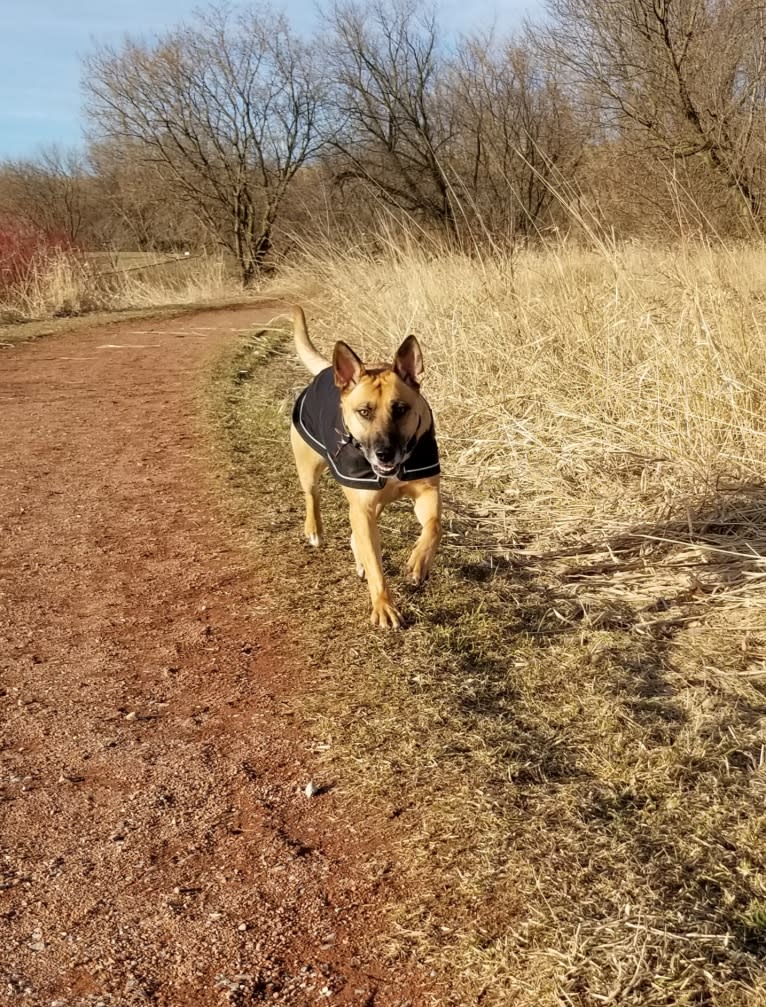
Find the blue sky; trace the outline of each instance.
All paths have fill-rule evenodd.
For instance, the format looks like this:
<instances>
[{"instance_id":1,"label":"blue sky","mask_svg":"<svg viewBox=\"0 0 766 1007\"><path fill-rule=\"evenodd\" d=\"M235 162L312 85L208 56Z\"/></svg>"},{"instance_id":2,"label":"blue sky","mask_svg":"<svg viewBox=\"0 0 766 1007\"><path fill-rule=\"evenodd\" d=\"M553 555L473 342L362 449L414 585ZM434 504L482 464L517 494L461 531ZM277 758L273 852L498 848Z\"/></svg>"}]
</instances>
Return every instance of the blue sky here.
<instances>
[{"instance_id":1,"label":"blue sky","mask_svg":"<svg viewBox=\"0 0 766 1007\"><path fill-rule=\"evenodd\" d=\"M66 146L80 144L82 130L80 84L80 58L99 42L119 42L126 33L151 36L188 17L197 3L179 0L0 0L0 159L33 156L41 147L55 143ZM511 28L540 5L534 0L444 0L440 5L442 23L446 28L459 31L490 25L494 20L501 28ZM316 4L311 0L291 0L273 7L284 7L296 29L309 28L316 20Z\"/></svg>"}]
</instances>

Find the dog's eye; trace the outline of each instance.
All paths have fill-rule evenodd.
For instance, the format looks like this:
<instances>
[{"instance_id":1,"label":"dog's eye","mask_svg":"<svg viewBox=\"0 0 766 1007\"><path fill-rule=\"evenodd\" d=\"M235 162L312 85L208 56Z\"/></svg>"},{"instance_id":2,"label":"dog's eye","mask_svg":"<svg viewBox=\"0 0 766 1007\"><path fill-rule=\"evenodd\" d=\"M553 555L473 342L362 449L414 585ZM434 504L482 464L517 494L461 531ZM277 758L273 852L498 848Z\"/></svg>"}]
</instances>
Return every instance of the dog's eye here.
<instances>
[{"instance_id":1,"label":"dog's eye","mask_svg":"<svg viewBox=\"0 0 766 1007\"><path fill-rule=\"evenodd\" d=\"M407 403L401 402L395 402L392 407L392 413L393 417L397 419L402 417L408 412L410 407Z\"/></svg>"},{"instance_id":2,"label":"dog's eye","mask_svg":"<svg viewBox=\"0 0 766 1007\"><path fill-rule=\"evenodd\" d=\"M359 416L365 419L369 419L372 413L372 409L368 406L364 406L356 410Z\"/></svg>"}]
</instances>

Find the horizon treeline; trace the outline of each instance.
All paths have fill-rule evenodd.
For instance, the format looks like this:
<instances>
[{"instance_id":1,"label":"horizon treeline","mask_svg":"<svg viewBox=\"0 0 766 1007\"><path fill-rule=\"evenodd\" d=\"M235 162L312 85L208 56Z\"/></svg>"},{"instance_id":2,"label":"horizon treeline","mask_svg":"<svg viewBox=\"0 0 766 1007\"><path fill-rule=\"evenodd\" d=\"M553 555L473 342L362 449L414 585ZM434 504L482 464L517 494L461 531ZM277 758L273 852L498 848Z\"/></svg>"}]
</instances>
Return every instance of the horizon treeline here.
<instances>
[{"instance_id":1,"label":"horizon treeline","mask_svg":"<svg viewBox=\"0 0 766 1007\"><path fill-rule=\"evenodd\" d=\"M159 37L97 48L83 61L82 80L87 141L79 150L45 149L32 159L0 162L0 226L27 227L85 249L161 251L222 248L233 256L245 284L306 240L374 245L406 229L408 235L467 251L605 233L614 238L749 237L761 235L766 141L766 6L746 0L547 0L539 21L508 35L490 30L451 38L440 26L438 11L410 0L369 3L338 3L326 9L315 37L300 35L285 14L264 6L211 6Z\"/></svg>"}]
</instances>

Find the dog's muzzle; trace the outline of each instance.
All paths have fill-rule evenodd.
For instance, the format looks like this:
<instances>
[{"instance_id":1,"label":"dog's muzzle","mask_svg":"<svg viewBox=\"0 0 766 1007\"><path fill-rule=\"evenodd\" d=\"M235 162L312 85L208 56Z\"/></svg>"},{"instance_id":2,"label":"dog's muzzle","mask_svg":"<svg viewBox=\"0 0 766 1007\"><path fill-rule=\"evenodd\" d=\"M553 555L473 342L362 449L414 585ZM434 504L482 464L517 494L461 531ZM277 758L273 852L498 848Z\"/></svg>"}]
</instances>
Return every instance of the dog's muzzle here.
<instances>
[{"instance_id":1,"label":"dog's muzzle","mask_svg":"<svg viewBox=\"0 0 766 1007\"><path fill-rule=\"evenodd\" d=\"M403 446L387 441L379 442L374 446L362 450L376 475L385 478L394 477L413 452L417 443L417 437L420 427L420 421L415 432Z\"/></svg>"},{"instance_id":2,"label":"dog's muzzle","mask_svg":"<svg viewBox=\"0 0 766 1007\"><path fill-rule=\"evenodd\" d=\"M406 459L386 465L377 460L373 461L368 458L368 460L375 474L384 478L389 478L394 476L398 473L401 466Z\"/></svg>"}]
</instances>

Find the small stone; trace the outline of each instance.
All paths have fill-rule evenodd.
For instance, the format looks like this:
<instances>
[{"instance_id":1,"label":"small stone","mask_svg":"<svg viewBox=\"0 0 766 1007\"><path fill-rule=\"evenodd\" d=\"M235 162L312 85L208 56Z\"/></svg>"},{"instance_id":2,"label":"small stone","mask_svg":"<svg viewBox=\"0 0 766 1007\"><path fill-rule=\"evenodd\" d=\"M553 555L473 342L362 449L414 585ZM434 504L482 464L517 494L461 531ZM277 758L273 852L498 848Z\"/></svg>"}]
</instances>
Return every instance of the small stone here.
<instances>
[{"instance_id":1,"label":"small stone","mask_svg":"<svg viewBox=\"0 0 766 1007\"><path fill-rule=\"evenodd\" d=\"M238 931L243 932L247 930L247 923L243 923L238 926Z\"/></svg>"},{"instance_id":2,"label":"small stone","mask_svg":"<svg viewBox=\"0 0 766 1007\"><path fill-rule=\"evenodd\" d=\"M310 799L317 795L319 791L319 787L316 786L313 781L309 781L309 783L305 786L304 791L305 796Z\"/></svg>"},{"instance_id":3,"label":"small stone","mask_svg":"<svg viewBox=\"0 0 766 1007\"><path fill-rule=\"evenodd\" d=\"M124 720L131 722L137 720L137 714L134 710L125 715Z\"/></svg>"}]
</instances>

